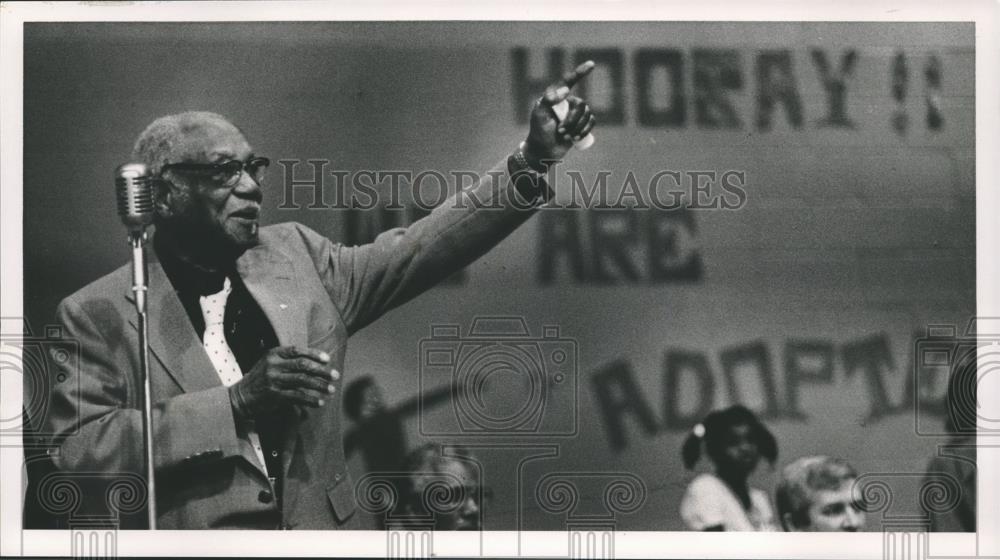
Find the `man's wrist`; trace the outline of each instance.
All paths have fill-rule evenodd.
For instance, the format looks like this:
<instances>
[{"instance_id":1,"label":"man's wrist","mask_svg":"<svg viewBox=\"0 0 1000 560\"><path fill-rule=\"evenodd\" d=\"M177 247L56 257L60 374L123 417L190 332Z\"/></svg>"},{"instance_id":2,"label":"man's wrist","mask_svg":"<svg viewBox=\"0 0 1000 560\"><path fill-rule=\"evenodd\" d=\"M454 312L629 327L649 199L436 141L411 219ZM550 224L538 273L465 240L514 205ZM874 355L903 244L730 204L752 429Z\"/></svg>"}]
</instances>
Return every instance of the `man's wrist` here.
<instances>
[{"instance_id":1,"label":"man's wrist","mask_svg":"<svg viewBox=\"0 0 1000 560\"><path fill-rule=\"evenodd\" d=\"M520 200L519 204L526 208L535 207L549 201L553 195L552 190L545 179L545 174L538 171L529 165L522 150L518 149L508 157L508 171L516 191L516 195Z\"/></svg>"},{"instance_id":2,"label":"man's wrist","mask_svg":"<svg viewBox=\"0 0 1000 560\"><path fill-rule=\"evenodd\" d=\"M541 174L547 173L549 165L555 163L555 160L538 158L534 151L530 149L526 141L522 141L518 149L515 153L515 157L522 166L536 173Z\"/></svg>"}]
</instances>

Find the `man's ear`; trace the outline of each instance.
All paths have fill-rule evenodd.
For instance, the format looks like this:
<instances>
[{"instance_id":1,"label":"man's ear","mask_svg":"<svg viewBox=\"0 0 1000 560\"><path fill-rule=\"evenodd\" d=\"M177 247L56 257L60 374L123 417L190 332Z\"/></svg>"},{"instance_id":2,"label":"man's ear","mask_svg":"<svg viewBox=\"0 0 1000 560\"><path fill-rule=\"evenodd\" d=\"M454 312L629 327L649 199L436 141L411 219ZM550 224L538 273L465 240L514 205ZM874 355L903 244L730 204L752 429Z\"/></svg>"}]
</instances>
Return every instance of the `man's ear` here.
<instances>
[{"instance_id":1,"label":"man's ear","mask_svg":"<svg viewBox=\"0 0 1000 560\"><path fill-rule=\"evenodd\" d=\"M174 193L175 187L172 182L166 179L153 180L154 206L157 217L161 219L173 217Z\"/></svg>"}]
</instances>

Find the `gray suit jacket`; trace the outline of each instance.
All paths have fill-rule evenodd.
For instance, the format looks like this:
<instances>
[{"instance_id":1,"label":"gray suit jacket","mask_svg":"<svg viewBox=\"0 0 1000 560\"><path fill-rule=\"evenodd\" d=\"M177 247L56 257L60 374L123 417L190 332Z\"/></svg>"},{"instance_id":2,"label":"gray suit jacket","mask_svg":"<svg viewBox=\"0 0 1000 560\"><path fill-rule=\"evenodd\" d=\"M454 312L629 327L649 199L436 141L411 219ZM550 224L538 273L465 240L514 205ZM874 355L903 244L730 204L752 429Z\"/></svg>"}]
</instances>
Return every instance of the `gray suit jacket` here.
<instances>
[{"instance_id":1,"label":"gray suit jacket","mask_svg":"<svg viewBox=\"0 0 1000 560\"><path fill-rule=\"evenodd\" d=\"M282 512L268 495L270 485L249 443L234 420L228 395L160 264L154 258L149 264L149 333L159 528L166 529L223 528L269 528L320 529L357 528L354 488L346 469L341 433L339 397L320 408L295 407L286 417L283 442L285 483ZM332 356L331 366L342 371L347 339L354 332L478 258L533 214L522 199L512 199L515 189L504 163L487 174L478 185L462 192L408 228L385 231L373 243L357 247L342 247L300 224L288 223L260 228L260 243L237 261L237 271L271 323L281 345L302 345L326 351ZM44 432L52 433L53 461L59 470L91 473L142 472L138 339L129 266L124 266L63 300L56 313L65 335L81 345L81 367L66 367L55 386ZM343 376L335 384L340 396Z\"/></svg>"}]
</instances>

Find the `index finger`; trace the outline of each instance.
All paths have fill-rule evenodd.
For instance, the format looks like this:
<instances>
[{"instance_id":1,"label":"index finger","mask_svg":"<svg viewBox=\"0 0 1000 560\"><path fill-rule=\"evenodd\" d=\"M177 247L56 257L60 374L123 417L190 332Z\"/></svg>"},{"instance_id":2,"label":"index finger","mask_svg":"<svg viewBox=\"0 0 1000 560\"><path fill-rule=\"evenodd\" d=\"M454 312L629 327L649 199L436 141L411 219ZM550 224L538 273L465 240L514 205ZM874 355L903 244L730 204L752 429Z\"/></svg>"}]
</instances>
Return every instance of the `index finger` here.
<instances>
[{"instance_id":1,"label":"index finger","mask_svg":"<svg viewBox=\"0 0 1000 560\"><path fill-rule=\"evenodd\" d=\"M563 78L563 83L567 88L571 88L581 79L590 73L596 65L592 60L587 60L571 71L566 73Z\"/></svg>"},{"instance_id":2,"label":"index finger","mask_svg":"<svg viewBox=\"0 0 1000 560\"><path fill-rule=\"evenodd\" d=\"M551 85L545 92L542 100L550 106L554 106L563 101L569 96L571 88L581 79L591 72L596 64L591 59L577 66L574 70L565 74L560 85Z\"/></svg>"},{"instance_id":3,"label":"index finger","mask_svg":"<svg viewBox=\"0 0 1000 560\"><path fill-rule=\"evenodd\" d=\"M286 346L278 349L278 353L282 358L291 359L302 357L310 359L324 364L330 362L330 356L326 352L306 347L292 346Z\"/></svg>"}]
</instances>

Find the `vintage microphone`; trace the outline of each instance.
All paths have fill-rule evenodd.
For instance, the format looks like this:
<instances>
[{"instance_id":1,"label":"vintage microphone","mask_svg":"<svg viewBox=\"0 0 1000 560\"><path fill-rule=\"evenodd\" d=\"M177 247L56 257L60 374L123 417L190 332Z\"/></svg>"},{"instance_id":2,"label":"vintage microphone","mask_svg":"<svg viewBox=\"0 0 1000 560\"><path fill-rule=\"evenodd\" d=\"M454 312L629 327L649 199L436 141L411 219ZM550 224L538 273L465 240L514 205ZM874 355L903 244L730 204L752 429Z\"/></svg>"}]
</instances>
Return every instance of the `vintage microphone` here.
<instances>
[{"instance_id":1,"label":"vintage microphone","mask_svg":"<svg viewBox=\"0 0 1000 560\"><path fill-rule=\"evenodd\" d=\"M149 355L148 339L146 265L144 245L147 239L146 227L152 224L154 213L153 190L147 167L140 163L126 163L115 169L115 183L118 213L128 231L128 238L132 251L132 269L133 291L138 318L139 334L139 361L143 391L142 400L142 435L147 485L148 525L150 530L156 530L156 490L154 472L152 425L152 401L148 359Z\"/></svg>"}]
</instances>

